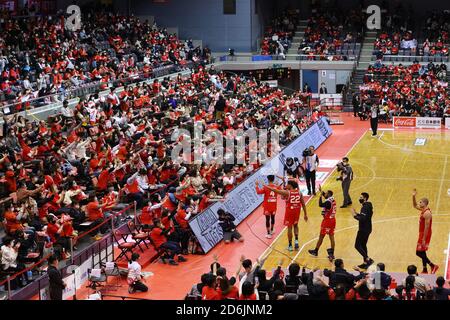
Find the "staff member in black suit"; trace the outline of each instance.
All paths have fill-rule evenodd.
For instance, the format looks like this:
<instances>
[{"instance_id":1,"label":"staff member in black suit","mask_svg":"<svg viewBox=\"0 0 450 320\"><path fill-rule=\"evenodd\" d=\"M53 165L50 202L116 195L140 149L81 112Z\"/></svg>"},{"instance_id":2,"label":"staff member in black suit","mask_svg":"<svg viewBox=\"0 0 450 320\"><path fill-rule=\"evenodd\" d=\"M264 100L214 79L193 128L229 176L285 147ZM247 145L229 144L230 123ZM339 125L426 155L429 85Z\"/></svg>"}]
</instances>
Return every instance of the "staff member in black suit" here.
<instances>
[{"instance_id":1,"label":"staff member in black suit","mask_svg":"<svg viewBox=\"0 0 450 320\"><path fill-rule=\"evenodd\" d=\"M370 109L370 121L372 132L372 137L378 136L377 135L378 122L379 108L377 104L373 104Z\"/></svg>"},{"instance_id":2,"label":"staff member in black suit","mask_svg":"<svg viewBox=\"0 0 450 320\"><path fill-rule=\"evenodd\" d=\"M372 222L373 208L372 203L368 201L369 197L369 194L365 192L362 192L359 201L362 205L360 214L358 213L353 208L351 209L353 216L359 223L359 227L355 243L355 248L362 256L364 261L362 265L357 266L362 269L367 269L374 262L368 255L367 243L370 235L372 231Z\"/></svg>"},{"instance_id":3,"label":"staff member in black suit","mask_svg":"<svg viewBox=\"0 0 450 320\"><path fill-rule=\"evenodd\" d=\"M353 108L354 117L357 117L359 112L360 106L360 98L358 93L354 93L353 96L352 102Z\"/></svg>"},{"instance_id":4,"label":"staff member in black suit","mask_svg":"<svg viewBox=\"0 0 450 320\"><path fill-rule=\"evenodd\" d=\"M321 83L321 88L320 86L319 93L322 94L326 94L328 93L327 88L325 85L325 83Z\"/></svg>"},{"instance_id":5,"label":"staff member in black suit","mask_svg":"<svg viewBox=\"0 0 450 320\"><path fill-rule=\"evenodd\" d=\"M63 281L61 273L58 269L58 260L56 255L51 255L48 260L48 268L47 272L49 279L49 291L51 300L63 300L62 295L63 295L63 291L66 285Z\"/></svg>"}]
</instances>

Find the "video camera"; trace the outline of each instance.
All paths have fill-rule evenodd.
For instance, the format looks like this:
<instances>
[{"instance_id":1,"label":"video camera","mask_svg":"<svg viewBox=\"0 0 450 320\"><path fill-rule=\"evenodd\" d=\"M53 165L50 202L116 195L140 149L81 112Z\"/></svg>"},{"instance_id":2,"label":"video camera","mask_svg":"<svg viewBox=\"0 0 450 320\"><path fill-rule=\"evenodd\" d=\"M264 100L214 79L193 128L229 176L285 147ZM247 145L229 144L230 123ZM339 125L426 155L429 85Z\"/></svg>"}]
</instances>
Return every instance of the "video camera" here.
<instances>
[{"instance_id":1,"label":"video camera","mask_svg":"<svg viewBox=\"0 0 450 320\"><path fill-rule=\"evenodd\" d=\"M312 153L310 149L308 148L307 148L303 150L302 155L304 157L312 156Z\"/></svg>"}]
</instances>

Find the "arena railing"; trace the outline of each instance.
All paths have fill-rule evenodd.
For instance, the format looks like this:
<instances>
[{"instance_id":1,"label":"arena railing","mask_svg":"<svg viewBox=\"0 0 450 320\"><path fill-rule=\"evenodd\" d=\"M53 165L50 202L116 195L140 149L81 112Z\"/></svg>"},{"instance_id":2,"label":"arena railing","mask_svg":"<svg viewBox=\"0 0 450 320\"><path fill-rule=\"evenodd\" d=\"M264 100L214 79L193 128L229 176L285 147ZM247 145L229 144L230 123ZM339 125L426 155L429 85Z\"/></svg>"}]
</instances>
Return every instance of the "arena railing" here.
<instances>
[{"instance_id":1,"label":"arena railing","mask_svg":"<svg viewBox=\"0 0 450 320\"><path fill-rule=\"evenodd\" d=\"M53 94L40 97L38 97L21 102L17 101L4 101L5 104L0 107L3 114L8 115L23 111L28 111L38 107L43 107L53 103L61 103L66 99L76 98L85 96L89 94L94 94L100 92L103 85L109 88L118 86L119 85L128 85L152 79L154 79L171 74L178 71L178 68L188 69L192 67L195 63L189 62L183 66L169 65L153 69L151 72L141 72L134 76L129 77L108 82L94 81L86 83L63 92ZM17 110L19 106L21 110ZM30 105L33 108L29 108Z\"/></svg>"},{"instance_id":2,"label":"arena railing","mask_svg":"<svg viewBox=\"0 0 450 320\"><path fill-rule=\"evenodd\" d=\"M100 224L83 232L74 238L70 238L71 257L66 261L67 265L61 269L61 273L65 274L69 265L75 266L79 266L87 260L92 258L92 269L108 261L114 261L114 247L115 241L113 237L116 230L127 230L127 224L128 220L124 220L122 224L117 223L118 219L133 212L133 218L136 226L138 222L139 213L136 207L136 203L134 202L122 209L112 214ZM11 281L24 274L29 271L35 270L39 266L44 265L50 255L47 255L38 262L21 271L7 277L4 281L0 282L0 287L4 286L7 293L6 300L20 300L33 298L39 295L40 300L40 292L48 283L48 275L40 271L41 275L23 288L14 292L11 289ZM105 225L109 225L111 230L101 237L103 238L90 244L85 248L75 251L73 249L75 241L85 238ZM149 192L148 197L156 193L162 192L177 182L178 178L170 181L164 186ZM98 262L93 258L95 255L99 255ZM106 250L104 257L100 254ZM111 248L110 253L108 248Z\"/></svg>"},{"instance_id":3,"label":"arena railing","mask_svg":"<svg viewBox=\"0 0 450 320\"><path fill-rule=\"evenodd\" d=\"M225 55L217 57L215 61L226 62L230 62L245 61L249 62L264 61L280 61L278 60L287 61L319 61L330 62L349 61L353 61L357 59L357 55L340 54L320 55L293 54L277 55L270 55L248 54L236 54L232 55ZM339 57L347 58L346 59L336 60L332 60L334 56Z\"/></svg>"},{"instance_id":4,"label":"arena railing","mask_svg":"<svg viewBox=\"0 0 450 320\"><path fill-rule=\"evenodd\" d=\"M424 63L434 62L435 63L448 63L450 62L450 58L449 56L439 55L430 56L406 55L383 55L383 57L382 61L387 62L414 62L416 61ZM375 55L372 55L371 61L375 61L377 60Z\"/></svg>"}]
</instances>

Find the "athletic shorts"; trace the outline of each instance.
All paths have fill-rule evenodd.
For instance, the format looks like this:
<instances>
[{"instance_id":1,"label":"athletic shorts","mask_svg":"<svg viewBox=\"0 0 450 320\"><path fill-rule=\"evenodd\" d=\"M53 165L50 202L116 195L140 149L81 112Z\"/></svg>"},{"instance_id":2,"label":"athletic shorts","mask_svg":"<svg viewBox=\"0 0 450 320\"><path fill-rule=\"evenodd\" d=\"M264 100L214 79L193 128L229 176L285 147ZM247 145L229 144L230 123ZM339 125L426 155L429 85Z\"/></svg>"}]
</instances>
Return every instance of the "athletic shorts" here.
<instances>
[{"instance_id":1,"label":"athletic shorts","mask_svg":"<svg viewBox=\"0 0 450 320\"><path fill-rule=\"evenodd\" d=\"M274 215L276 214L276 210L274 211L268 211L264 210L263 213L265 216L269 216Z\"/></svg>"},{"instance_id":2,"label":"athletic shorts","mask_svg":"<svg viewBox=\"0 0 450 320\"><path fill-rule=\"evenodd\" d=\"M421 233L419 233L418 242L417 241L416 251L426 251L428 250L431 238L431 233L428 234L425 242L425 246L422 246L423 234Z\"/></svg>"},{"instance_id":3,"label":"athletic shorts","mask_svg":"<svg viewBox=\"0 0 450 320\"><path fill-rule=\"evenodd\" d=\"M285 213L284 221L284 225L287 226L292 226L299 223L298 222L300 217L300 211L299 211L295 213L293 212Z\"/></svg>"},{"instance_id":4,"label":"athletic shorts","mask_svg":"<svg viewBox=\"0 0 450 320\"><path fill-rule=\"evenodd\" d=\"M321 224L320 235L325 235L329 234L330 235L334 235L335 227L335 221L323 220Z\"/></svg>"},{"instance_id":5,"label":"athletic shorts","mask_svg":"<svg viewBox=\"0 0 450 320\"><path fill-rule=\"evenodd\" d=\"M242 237L240 233L236 230L229 232L224 232L223 237L224 241L232 241L234 239L238 240Z\"/></svg>"}]
</instances>

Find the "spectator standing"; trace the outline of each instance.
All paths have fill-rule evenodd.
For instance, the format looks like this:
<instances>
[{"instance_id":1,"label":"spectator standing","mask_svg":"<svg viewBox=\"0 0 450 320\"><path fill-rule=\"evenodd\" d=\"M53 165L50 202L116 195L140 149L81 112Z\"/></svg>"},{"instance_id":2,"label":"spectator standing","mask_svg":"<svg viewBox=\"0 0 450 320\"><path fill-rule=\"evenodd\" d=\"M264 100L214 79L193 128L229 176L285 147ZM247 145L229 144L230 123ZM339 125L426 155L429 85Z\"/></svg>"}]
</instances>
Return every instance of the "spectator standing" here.
<instances>
[{"instance_id":1,"label":"spectator standing","mask_svg":"<svg viewBox=\"0 0 450 320\"><path fill-rule=\"evenodd\" d=\"M48 262L49 266L47 272L49 279L49 284L50 300L63 300L63 291L66 285L63 281L61 273L58 269L58 261L57 256L53 255L49 257Z\"/></svg>"},{"instance_id":2,"label":"spectator standing","mask_svg":"<svg viewBox=\"0 0 450 320\"><path fill-rule=\"evenodd\" d=\"M363 264L357 266L362 269L366 269L374 262L368 255L367 243L370 235L372 231L372 224L373 208L372 203L368 201L369 199L369 194L365 192L362 192L359 201L362 205L360 213L357 213L352 207L352 212L353 216L359 223L359 227L356 238L355 243L355 249L360 253L363 258Z\"/></svg>"}]
</instances>

